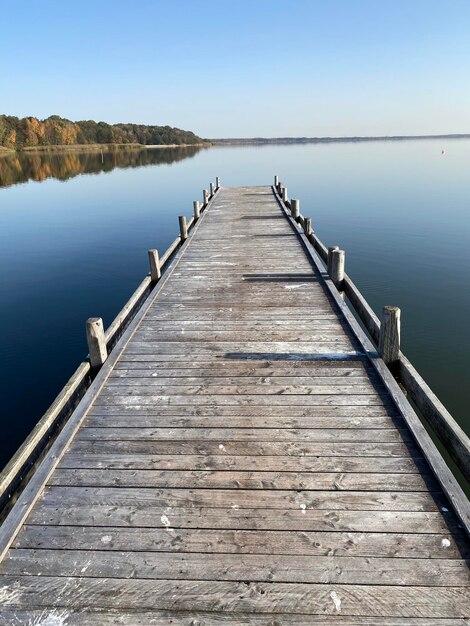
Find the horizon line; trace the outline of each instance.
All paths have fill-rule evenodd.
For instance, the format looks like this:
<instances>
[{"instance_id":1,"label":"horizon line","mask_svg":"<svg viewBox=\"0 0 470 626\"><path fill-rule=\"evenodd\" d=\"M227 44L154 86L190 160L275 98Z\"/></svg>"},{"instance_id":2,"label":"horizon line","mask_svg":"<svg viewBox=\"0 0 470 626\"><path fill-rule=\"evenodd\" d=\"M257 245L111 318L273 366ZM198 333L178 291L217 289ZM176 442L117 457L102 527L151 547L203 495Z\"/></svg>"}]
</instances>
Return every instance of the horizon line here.
<instances>
[{"instance_id":1,"label":"horizon line","mask_svg":"<svg viewBox=\"0 0 470 626\"><path fill-rule=\"evenodd\" d=\"M203 140L212 142L221 141L223 142L228 141L335 141L358 140L388 140L411 139L433 139L456 138L470 138L470 133L443 133L439 134L411 135L351 135L329 136L286 136L264 137L260 136L242 137L223 137L211 138L207 137Z\"/></svg>"}]
</instances>

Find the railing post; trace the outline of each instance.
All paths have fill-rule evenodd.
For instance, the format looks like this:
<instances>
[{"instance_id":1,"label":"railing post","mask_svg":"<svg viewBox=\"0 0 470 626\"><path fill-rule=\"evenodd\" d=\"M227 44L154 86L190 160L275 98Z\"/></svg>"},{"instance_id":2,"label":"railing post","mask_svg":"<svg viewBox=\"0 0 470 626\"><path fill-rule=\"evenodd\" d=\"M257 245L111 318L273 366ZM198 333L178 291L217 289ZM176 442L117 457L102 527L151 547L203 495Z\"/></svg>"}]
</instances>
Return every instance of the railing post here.
<instances>
[{"instance_id":1,"label":"railing post","mask_svg":"<svg viewBox=\"0 0 470 626\"><path fill-rule=\"evenodd\" d=\"M298 222L299 221L300 211L300 200L295 199L291 199L291 215L294 220Z\"/></svg>"},{"instance_id":2,"label":"railing post","mask_svg":"<svg viewBox=\"0 0 470 626\"><path fill-rule=\"evenodd\" d=\"M212 181L210 184L210 196L212 197L214 193L214 184Z\"/></svg>"},{"instance_id":3,"label":"railing post","mask_svg":"<svg viewBox=\"0 0 470 626\"><path fill-rule=\"evenodd\" d=\"M149 249L148 252L150 271L151 281L156 282L160 279L161 275L161 270L159 257L157 249Z\"/></svg>"},{"instance_id":4,"label":"railing post","mask_svg":"<svg viewBox=\"0 0 470 626\"><path fill-rule=\"evenodd\" d=\"M400 308L393 306L385 306L382 310L381 322L379 338L379 352L382 358L387 365L394 365L399 359L400 347L401 313Z\"/></svg>"},{"instance_id":5,"label":"railing post","mask_svg":"<svg viewBox=\"0 0 470 626\"><path fill-rule=\"evenodd\" d=\"M208 192L205 188L203 191L203 205L206 205L208 202L209 201Z\"/></svg>"},{"instance_id":6,"label":"railing post","mask_svg":"<svg viewBox=\"0 0 470 626\"><path fill-rule=\"evenodd\" d=\"M220 177L217 176L216 179L216 189L219 189L220 187Z\"/></svg>"},{"instance_id":7,"label":"railing post","mask_svg":"<svg viewBox=\"0 0 470 626\"><path fill-rule=\"evenodd\" d=\"M327 266L327 272L329 276L331 276L332 260L332 255L333 251L338 250L339 250L339 246L330 246L329 248L328 246Z\"/></svg>"},{"instance_id":8,"label":"railing post","mask_svg":"<svg viewBox=\"0 0 470 626\"><path fill-rule=\"evenodd\" d=\"M304 231L307 238L311 238L310 237L312 234L312 221L310 217L305 217L304 220Z\"/></svg>"},{"instance_id":9,"label":"railing post","mask_svg":"<svg viewBox=\"0 0 470 626\"><path fill-rule=\"evenodd\" d=\"M194 217L195 221L197 221L199 219L200 215L200 205L199 201L193 201Z\"/></svg>"},{"instance_id":10,"label":"railing post","mask_svg":"<svg viewBox=\"0 0 470 626\"><path fill-rule=\"evenodd\" d=\"M86 332L91 368L95 371L99 369L106 360L108 356L102 318L96 317L92 317L87 320L86 325Z\"/></svg>"},{"instance_id":11,"label":"railing post","mask_svg":"<svg viewBox=\"0 0 470 626\"><path fill-rule=\"evenodd\" d=\"M279 178L276 174L274 177L274 184L275 188L278 188L279 182Z\"/></svg>"},{"instance_id":12,"label":"railing post","mask_svg":"<svg viewBox=\"0 0 470 626\"><path fill-rule=\"evenodd\" d=\"M284 203L288 201L287 188L284 186L283 185L282 192L282 199Z\"/></svg>"},{"instance_id":13,"label":"railing post","mask_svg":"<svg viewBox=\"0 0 470 626\"><path fill-rule=\"evenodd\" d=\"M185 216L179 216L179 225L180 231L181 243L182 243L187 239L188 233L186 218Z\"/></svg>"},{"instance_id":14,"label":"railing post","mask_svg":"<svg viewBox=\"0 0 470 626\"><path fill-rule=\"evenodd\" d=\"M333 282L339 291L341 290L344 277L345 257L345 251L337 249L332 251L331 256L331 270L330 277Z\"/></svg>"}]
</instances>

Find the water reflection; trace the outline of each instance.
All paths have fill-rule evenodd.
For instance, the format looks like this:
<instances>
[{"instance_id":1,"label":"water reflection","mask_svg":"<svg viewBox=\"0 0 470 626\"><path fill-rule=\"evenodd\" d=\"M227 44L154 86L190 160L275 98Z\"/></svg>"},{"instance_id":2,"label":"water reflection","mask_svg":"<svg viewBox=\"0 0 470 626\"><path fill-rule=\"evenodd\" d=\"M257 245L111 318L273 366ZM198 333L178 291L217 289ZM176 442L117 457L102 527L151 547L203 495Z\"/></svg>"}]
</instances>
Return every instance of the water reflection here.
<instances>
[{"instance_id":1,"label":"water reflection","mask_svg":"<svg viewBox=\"0 0 470 626\"><path fill-rule=\"evenodd\" d=\"M30 180L41 181L52 178L64 181L81 174L94 174L111 171L116 168L135 168L149 165L170 164L193 157L203 148L198 146L154 148L149 149L125 148L108 149L101 152L100 150L73 152L20 152L10 153L0 156L0 187L7 187L26 182Z\"/></svg>"}]
</instances>

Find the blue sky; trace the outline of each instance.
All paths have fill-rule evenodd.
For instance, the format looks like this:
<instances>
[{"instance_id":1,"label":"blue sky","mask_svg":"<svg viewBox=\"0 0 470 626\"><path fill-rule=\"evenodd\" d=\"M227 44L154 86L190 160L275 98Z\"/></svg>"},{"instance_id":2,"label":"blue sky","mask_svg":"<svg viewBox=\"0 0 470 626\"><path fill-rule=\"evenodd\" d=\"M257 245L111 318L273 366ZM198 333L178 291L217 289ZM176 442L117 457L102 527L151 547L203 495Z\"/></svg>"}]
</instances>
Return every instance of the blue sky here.
<instances>
[{"instance_id":1,"label":"blue sky","mask_svg":"<svg viewBox=\"0 0 470 626\"><path fill-rule=\"evenodd\" d=\"M55 113L74 120L91 119L108 121L165 124L190 129L205 137L240 136L319 136L446 133L470 132L470 0L309 0L227 0L107 1L0 0L1 20L0 51L0 111L11 115L45 117Z\"/></svg>"}]
</instances>

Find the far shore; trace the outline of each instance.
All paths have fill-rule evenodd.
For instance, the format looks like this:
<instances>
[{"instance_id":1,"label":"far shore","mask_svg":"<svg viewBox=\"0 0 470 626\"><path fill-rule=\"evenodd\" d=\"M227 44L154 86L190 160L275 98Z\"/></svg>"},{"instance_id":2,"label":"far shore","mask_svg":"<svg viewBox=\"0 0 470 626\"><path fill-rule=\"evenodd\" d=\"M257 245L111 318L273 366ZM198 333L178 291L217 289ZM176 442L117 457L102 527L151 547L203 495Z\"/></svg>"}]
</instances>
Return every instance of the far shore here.
<instances>
[{"instance_id":1,"label":"far shore","mask_svg":"<svg viewBox=\"0 0 470 626\"><path fill-rule=\"evenodd\" d=\"M15 149L0 146L0 155L19 153L44 153L96 151L110 152L116 150L172 149L198 147L202 148L228 146L259 145L284 145L320 143L324 144L335 143L354 143L388 141L470 139L470 134L441 134L437 135L406 135L384 136L356 136L334 137L274 137L268 138L264 137L242 138L220 138L208 139L203 142L195 144L154 144L148 145L135 143L121 144L84 144L29 146Z\"/></svg>"},{"instance_id":2,"label":"far shore","mask_svg":"<svg viewBox=\"0 0 470 626\"><path fill-rule=\"evenodd\" d=\"M0 155L4 155L18 153L36 153L59 152L100 151L108 152L119 149L130 150L155 149L178 148L203 147L209 147L210 143L186 144L161 144L149 145L131 143L127 144L83 144L61 145L27 146L20 149L8 148L0 146Z\"/></svg>"},{"instance_id":3,"label":"far shore","mask_svg":"<svg viewBox=\"0 0 470 626\"><path fill-rule=\"evenodd\" d=\"M348 143L371 142L394 141L419 140L437 140L460 139L470 139L470 134L440 134L438 135L413 135L367 136L321 137L273 137L269 138L265 137L243 138L215 138L206 140L213 146L242 145L282 145L301 144L324 143Z\"/></svg>"}]
</instances>

